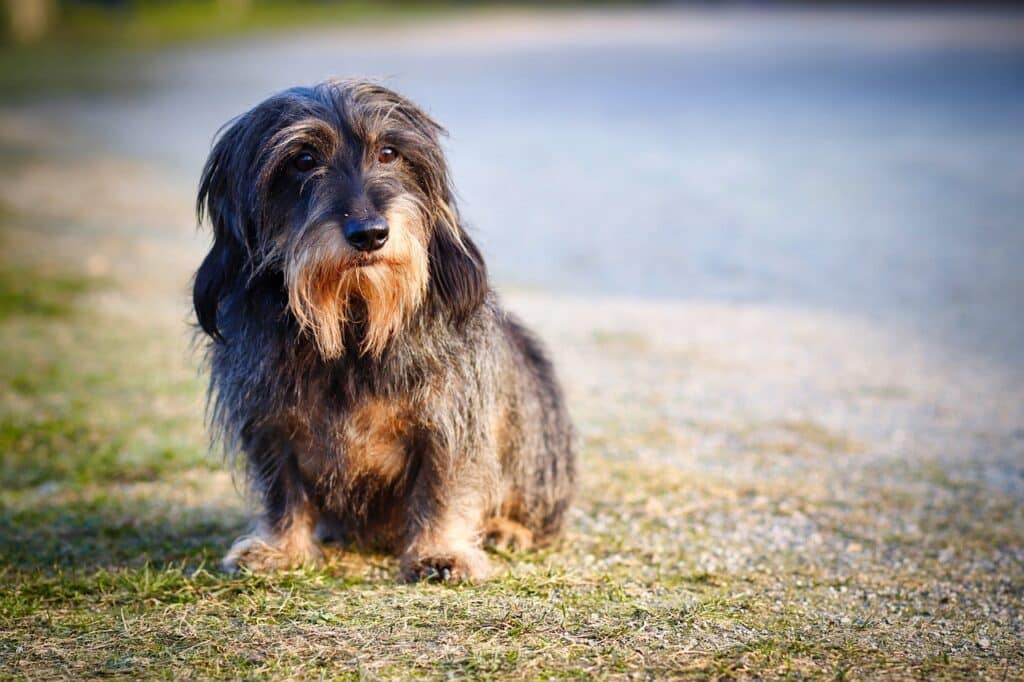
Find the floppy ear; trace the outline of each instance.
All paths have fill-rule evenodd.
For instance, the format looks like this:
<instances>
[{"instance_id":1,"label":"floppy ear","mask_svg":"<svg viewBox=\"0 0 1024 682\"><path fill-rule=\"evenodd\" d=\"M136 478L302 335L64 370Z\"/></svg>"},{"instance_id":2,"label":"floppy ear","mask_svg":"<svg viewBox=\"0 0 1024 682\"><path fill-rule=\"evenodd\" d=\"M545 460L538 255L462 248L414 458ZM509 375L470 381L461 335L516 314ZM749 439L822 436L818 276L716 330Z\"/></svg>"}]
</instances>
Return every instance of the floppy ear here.
<instances>
[{"instance_id":1,"label":"floppy ear","mask_svg":"<svg viewBox=\"0 0 1024 682\"><path fill-rule=\"evenodd\" d=\"M247 215L242 208L250 199L239 196L242 189L241 183L248 177L251 160L247 155L249 127L246 115L232 123L213 148L202 173L197 200L197 216L201 225L205 215L209 217L213 230L213 244L195 276L193 283L193 304L201 330L217 341L225 341L218 326L217 314L220 303L239 281L246 263L245 228Z\"/></svg>"},{"instance_id":2,"label":"floppy ear","mask_svg":"<svg viewBox=\"0 0 1024 682\"><path fill-rule=\"evenodd\" d=\"M488 291L487 270L481 253L465 231L454 225L441 224L434 231L429 246L430 287L432 295L441 309L447 312L454 321L461 322L483 304Z\"/></svg>"},{"instance_id":3,"label":"floppy ear","mask_svg":"<svg viewBox=\"0 0 1024 682\"><path fill-rule=\"evenodd\" d=\"M223 343L224 339L218 326L218 311L221 301L234 285L237 275L243 269L243 259L237 245L219 237L215 237L214 243L197 272L193 282L193 303L199 325L204 332L216 341Z\"/></svg>"}]
</instances>

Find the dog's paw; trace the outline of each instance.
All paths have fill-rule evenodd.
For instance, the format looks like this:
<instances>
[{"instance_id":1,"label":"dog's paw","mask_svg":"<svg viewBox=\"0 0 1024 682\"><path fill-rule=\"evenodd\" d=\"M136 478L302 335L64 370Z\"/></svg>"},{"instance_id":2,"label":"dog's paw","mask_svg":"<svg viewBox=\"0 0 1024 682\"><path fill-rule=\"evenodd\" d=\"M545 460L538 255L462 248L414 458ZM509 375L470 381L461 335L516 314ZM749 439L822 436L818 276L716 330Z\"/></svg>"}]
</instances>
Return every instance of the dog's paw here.
<instances>
[{"instance_id":1,"label":"dog's paw","mask_svg":"<svg viewBox=\"0 0 1024 682\"><path fill-rule=\"evenodd\" d=\"M478 548L458 550L439 550L403 557L401 569L401 577L404 582L411 583L423 581L433 582L458 583L468 581L477 581L486 579L491 573L490 563L483 551Z\"/></svg>"},{"instance_id":2,"label":"dog's paw","mask_svg":"<svg viewBox=\"0 0 1024 682\"><path fill-rule=\"evenodd\" d=\"M484 525L483 534L485 545L504 551L523 551L529 549L533 544L533 533L526 527L507 518L493 517Z\"/></svg>"},{"instance_id":3,"label":"dog's paw","mask_svg":"<svg viewBox=\"0 0 1024 682\"><path fill-rule=\"evenodd\" d=\"M291 547L291 551L286 551L277 545L258 535L247 535L237 539L221 563L222 570L228 573L235 573L244 568L255 573L265 573L304 566L315 566L323 560L322 551L311 542L299 550Z\"/></svg>"}]
</instances>

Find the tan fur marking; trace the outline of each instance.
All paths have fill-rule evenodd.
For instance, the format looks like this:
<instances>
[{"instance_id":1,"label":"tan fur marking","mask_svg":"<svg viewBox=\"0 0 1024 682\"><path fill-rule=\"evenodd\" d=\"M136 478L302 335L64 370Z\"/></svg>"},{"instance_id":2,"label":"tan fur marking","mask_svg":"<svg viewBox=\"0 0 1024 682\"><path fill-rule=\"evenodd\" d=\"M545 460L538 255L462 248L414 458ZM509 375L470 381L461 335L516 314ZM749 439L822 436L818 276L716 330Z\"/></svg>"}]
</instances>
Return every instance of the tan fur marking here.
<instances>
[{"instance_id":1,"label":"tan fur marking","mask_svg":"<svg viewBox=\"0 0 1024 682\"><path fill-rule=\"evenodd\" d=\"M484 526L484 540L485 544L504 550L523 551L533 546L533 533L526 527L507 518L495 517L488 520Z\"/></svg>"},{"instance_id":2,"label":"tan fur marking","mask_svg":"<svg viewBox=\"0 0 1024 682\"><path fill-rule=\"evenodd\" d=\"M373 474L389 481L399 477L406 467L407 459L404 438L412 424L409 414L401 405L394 402L374 399L367 401L351 414L344 425L345 437L348 447L346 454L346 462L352 474Z\"/></svg>"},{"instance_id":3,"label":"tan fur marking","mask_svg":"<svg viewBox=\"0 0 1024 682\"><path fill-rule=\"evenodd\" d=\"M390 339L398 332L425 297L429 278L426 238L419 207L411 197L399 197L385 214L390 234L388 241L380 251L370 256L360 254L347 244L336 225L319 226L311 237L299 241L286 263L285 271L289 294L289 305L303 329L310 331L322 356L329 359L345 354L344 328L352 319L352 304L357 299L362 300L366 306L365 335L359 352L379 357Z\"/></svg>"},{"instance_id":4,"label":"tan fur marking","mask_svg":"<svg viewBox=\"0 0 1024 682\"><path fill-rule=\"evenodd\" d=\"M430 528L424 529L404 551L401 558L401 573L403 581L412 582L428 579L437 579L454 582L469 580L484 580L492 574L492 566L481 546L480 518L479 508L469 499L451 499L447 510Z\"/></svg>"},{"instance_id":5,"label":"tan fur marking","mask_svg":"<svg viewBox=\"0 0 1024 682\"><path fill-rule=\"evenodd\" d=\"M253 572L266 572L281 569L293 568L305 565L317 565L322 559L322 554L314 539L316 516L310 506L297 508L283 531L277 532L261 524L254 533L238 538L222 561L222 566L225 571L234 572L243 566Z\"/></svg>"}]
</instances>

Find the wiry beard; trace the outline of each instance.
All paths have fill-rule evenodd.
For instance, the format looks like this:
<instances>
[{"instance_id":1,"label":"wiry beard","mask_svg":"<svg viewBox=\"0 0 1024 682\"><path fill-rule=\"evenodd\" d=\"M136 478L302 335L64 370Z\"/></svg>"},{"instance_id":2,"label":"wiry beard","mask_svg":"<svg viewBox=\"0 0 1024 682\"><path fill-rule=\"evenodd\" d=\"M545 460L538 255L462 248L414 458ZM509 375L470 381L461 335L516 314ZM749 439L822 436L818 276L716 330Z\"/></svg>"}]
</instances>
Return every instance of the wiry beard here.
<instances>
[{"instance_id":1,"label":"wiry beard","mask_svg":"<svg viewBox=\"0 0 1024 682\"><path fill-rule=\"evenodd\" d=\"M357 252L346 244L338 225L319 225L305 238L299 240L286 258L285 271L290 309L299 323L302 331L311 335L322 357L329 360L341 357L345 352L346 328L359 323L363 332L358 353L380 357L389 342L403 327L425 298L429 277L425 236L419 209L413 202L399 202L385 213L389 228L389 241L380 251L370 254Z\"/></svg>"}]
</instances>

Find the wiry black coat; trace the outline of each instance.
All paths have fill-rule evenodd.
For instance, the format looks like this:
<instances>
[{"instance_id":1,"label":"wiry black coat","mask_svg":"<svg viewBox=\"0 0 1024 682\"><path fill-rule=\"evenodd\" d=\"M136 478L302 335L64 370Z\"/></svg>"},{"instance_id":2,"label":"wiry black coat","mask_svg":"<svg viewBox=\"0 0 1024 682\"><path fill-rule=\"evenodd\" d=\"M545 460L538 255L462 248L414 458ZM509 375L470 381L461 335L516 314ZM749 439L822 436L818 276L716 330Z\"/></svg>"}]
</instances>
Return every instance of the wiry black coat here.
<instances>
[{"instance_id":1,"label":"wiry black coat","mask_svg":"<svg viewBox=\"0 0 1024 682\"><path fill-rule=\"evenodd\" d=\"M404 579L483 577L488 570L480 545L486 535L500 543L544 541L559 535L574 487L575 465L572 429L555 375L536 338L501 308L489 286L482 256L459 223L434 122L408 101L379 86L357 81L335 81L278 95L237 120L218 142L205 169L199 193L200 214L209 213L215 240L194 281L194 304L200 326L208 337L212 423L228 452L243 454L263 511L255 534L239 540L224 562L229 567L270 568L315 560L319 555L312 532L389 549L401 555ZM411 283L401 294L410 300L380 345L367 350L376 290L338 290L349 298L341 332L345 347L332 355L295 313L296 287L309 285L290 259L307 258L313 243L319 249L340 212L347 217L363 199L367 210L388 216L393 229L407 229L407 248L425 251L424 291L418 298ZM286 125L305 132L310 116L339 131L321 176L292 182L274 155ZM402 140L402 167L383 170L365 159L376 138ZM386 276L415 281L415 268L402 264ZM399 221L388 209L404 202L415 220ZM351 254L338 246L344 270Z\"/></svg>"}]
</instances>

